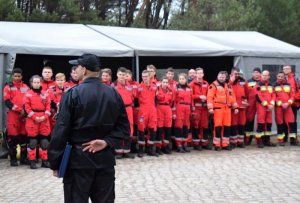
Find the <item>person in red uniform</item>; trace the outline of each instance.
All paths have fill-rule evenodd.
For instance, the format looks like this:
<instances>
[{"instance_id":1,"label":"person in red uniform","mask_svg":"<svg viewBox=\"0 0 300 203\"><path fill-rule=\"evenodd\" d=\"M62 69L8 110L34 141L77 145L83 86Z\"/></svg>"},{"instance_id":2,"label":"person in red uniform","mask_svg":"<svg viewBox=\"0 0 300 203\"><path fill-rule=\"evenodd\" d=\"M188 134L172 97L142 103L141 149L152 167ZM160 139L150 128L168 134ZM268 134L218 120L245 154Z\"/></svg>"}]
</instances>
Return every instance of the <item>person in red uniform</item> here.
<instances>
[{"instance_id":1,"label":"person in red uniform","mask_svg":"<svg viewBox=\"0 0 300 203\"><path fill-rule=\"evenodd\" d=\"M55 83L56 82L52 80L53 72L52 68L49 66L44 66L43 70L42 71L42 80L41 82L42 90L48 90L56 85Z\"/></svg>"},{"instance_id":2,"label":"person in red uniform","mask_svg":"<svg viewBox=\"0 0 300 203\"><path fill-rule=\"evenodd\" d=\"M36 149L38 142L40 146L39 151L39 155L42 160L42 167L50 168L48 160L48 153L47 149L49 144L48 137L50 133L50 129L49 116L51 115L50 110L50 96L48 95L48 91L42 90L41 83L41 79L39 75L35 75L30 78L31 89L26 93L25 98L25 110L27 114L27 117L25 126L29 140L28 149L27 148L28 154L28 159L30 162L30 168L35 169L37 168L35 160L36 160Z\"/></svg>"},{"instance_id":3,"label":"person in red uniform","mask_svg":"<svg viewBox=\"0 0 300 203\"><path fill-rule=\"evenodd\" d=\"M209 84L208 82L203 79L204 75L204 71L203 69L199 67L200 68L196 68L196 77L190 84L190 86L192 90L193 99L195 108L195 112L192 115L192 131L193 143L194 149L199 150L203 148L210 149L209 145L208 134L209 134L208 125L209 116L207 106L207 95Z\"/></svg>"},{"instance_id":4,"label":"person in red uniform","mask_svg":"<svg viewBox=\"0 0 300 203\"><path fill-rule=\"evenodd\" d=\"M107 68L105 68L101 70L101 81L102 83L107 85L111 85L111 77L112 73L111 69Z\"/></svg>"},{"instance_id":5,"label":"person in red uniform","mask_svg":"<svg viewBox=\"0 0 300 203\"><path fill-rule=\"evenodd\" d=\"M51 102L51 115L49 118L50 124L50 126L51 132L55 125L57 112L59 108L59 103L64 92L69 88L65 83L65 75L62 73L57 73L55 77L55 81L56 85L53 87L49 89L49 94Z\"/></svg>"},{"instance_id":6,"label":"person in red uniform","mask_svg":"<svg viewBox=\"0 0 300 203\"><path fill-rule=\"evenodd\" d=\"M120 95L124 103L126 110L130 126L130 137L132 138L133 136L133 113L134 91L132 87L126 79L126 68L122 67L120 67L117 71L117 80L110 85L114 88L115 88ZM127 139L129 140L123 140L117 143L119 144L115 146L116 157L117 159L126 158L134 158L134 154L130 154L131 140L131 139Z\"/></svg>"},{"instance_id":7,"label":"person in red uniform","mask_svg":"<svg viewBox=\"0 0 300 203\"><path fill-rule=\"evenodd\" d=\"M25 113L23 109L23 102L24 96L29 89L27 85L22 82L23 72L20 68L15 68L12 72L12 81L6 84L3 91L4 97L4 101L5 105L8 109L7 116L7 126L8 142L9 148L10 162L11 166L18 166L17 157L17 145L19 144L21 147L20 164L26 164L26 144L25 117Z\"/></svg>"},{"instance_id":8,"label":"person in red uniform","mask_svg":"<svg viewBox=\"0 0 300 203\"><path fill-rule=\"evenodd\" d=\"M76 70L77 66L73 66L71 69L70 77L69 81L66 82L65 87L69 88L68 89L74 86L79 84L79 81L78 76L75 70Z\"/></svg>"},{"instance_id":9,"label":"person in red uniform","mask_svg":"<svg viewBox=\"0 0 300 203\"><path fill-rule=\"evenodd\" d=\"M235 148L237 146L243 148L244 146L245 125L246 123L246 109L248 105L246 94L247 81L245 79L241 77L239 68L233 68L231 71L230 79L229 83L232 87L238 106L239 112L236 114L232 113L231 128L231 135L230 139L231 147Z\"/></svg>"},{"instance_id":10,"label":"person in red uniform","mask_svg":"<svg viewBox=\"0 0 300 203\"><path fill-rule=\"evenodd\" d=\"M256 134L254 130L254 121L256 113L256 90L255 88L258 83L261 79L261 72L260 68L256 67L255 69L254 67L252 74L252 78L248 80L248 82L246 88L246 93L248 102L248 106L246 110L246 118L245 135L246 135L245 139L245 143L246 145L250 145L252 141L253 136Z\"/></svg>"},{"instance_id":11,"label":"person in red uniform","mask_svg":"<svg viewBox=\"0 0 300 203\"><path fill-rule=\"evenodd\" d=\"M189 69L188 72L188 84L194 80L196 76L196 72L195 69Z\"/></svg>"},{"instance_id":12,"label":"person in red uniform","mask_svg":"<svg viewBox=\"0 0 300 203\"><path fill-rule=\"evenodd\" d=\"M156 78L156 67L154 65L150 64L151 65L147 65L147 68L146 66L148 73L149 71L150 77L150 82L156 85L157 86L159 86L161 82Z\"/></svg>"},{"instance_id":13,"label":"person in red uniform","mask_svg":"<svg viewBox=\"0 0 300 203\"><path fill-rule=\"evenodd\" d=\"M210 114L214 114L214 134L213 143L216 151L220 151L222 148L226 150L231 150L230 143L229 138L230 140L231 122L231 109L234 109L234 114L237 114L239 112L237 103L236 102L234 93L231 85L226 83L226 79L227 73L226 71L219 71L217 78L209 87L207 97L207 106Z\"/></svg>"},{"instance_id":14,"label":"person in red uniform","mask_svg":"<svg viewBox=\"0 0 300 203\"><path fill-rule=\"evenodd\" d=\"M174 69L171 67L169 67L166 71L166 76L168 80L169 86L171 88L176 89L176 85L178 84L177 81L174 80Z\"/></svg>"},{"instance_id":15,"label":"person in red uniform","mask_svg":"<svg viewBox=\"0 0 300 203\"><path fill-rule=\"evenodd\" d=\"M172 106L173 108L174 102L174 91L169 85L169 81L167 77L163 77L162 81L161 82L161 86L158 87L158 90L156 95L157 105L157 130L156 147L156 151L158 154L162 154L162 152L166 154L171 154L170 142L171 140L171 132L173 113L171 109ZM163 135L164 132L164 137Z\"/></svg>"},{"instance_id":16,"label":"person in red uniform","mask_svg":"<svg viewBox=\"0 0 300 203\"><path fill-rule=\"evenodd\" d=\"M133 109L133 122L134 124L133 133L131 145L131 152L133 153L137 153L137 143L138 127L137 129L138 121L138 108L136 107L137 99L137 90L139 83L137 82L133 79L133 75L131 70L127 69L126 72L126 81L128 81L130 85L131 85L133 89L134 99L134 104L135 102Z\"/></svg>"},{"instance_id":17,"label":"person in red uniform","mask_svg":"<svg viewBox=\"0 0 300 203\"><path fill-rule=\"evenodd\" d=\"M275 103L275 119L277 126L277 132L278 142L280 146L284 146L285 145L284 140L284 123L288 126L290 141L292 145L296 145L296 129L294 125L294 117L292 109L292 105L294 101L294 92L293 92L290 84L285 80L285 76L283 72L279 72L277 75L277 80L274 85Z\"/></svg>"},{"instance_id":18,"label":"person in red uniform","mask_svg":"<svg viewBox=\"0 0 300 203\"><path fill-rule=\"evenodd\" d=\"M179 82L177 85L176 89L175 98L175 109L176 107L175 114L176 116L174 129L177 151L181 153L187 152L191 152L190 151L187 146L187 142L190 125L190 122L191 110L193 107L192 91L190 87L188 86L187 81L187 75L184 73L180 73L178 76Z\"/></svg>"},{"instance_id":19,"label":"person in red uniform","mask_svg":"<svg viewBox=\"0 0 300 203\"><path fill-rule=\"evenodd\" d=\"M256 96L257 102L256 100L257 116L257 132L255 136L256 138L257 144L259 148L263 148L265 146L276 146L275 144L270 141L270 137L272 124L272 112L275 104L273 91L273 87L270 83L269 78L270 80L270 75L269 71L266 70L262 72L262 75L261 80L256 86Z\"/></svg>"},{"instance_id":20,"label":"person in red uniform","mask_svg":"<svg viewBox=\"0 0 300 203\"><path fill-rule=\"evenodd\" d=\"M150 73L146 70L145 69L142 73L142 77L143 81L141 83L138 87L137 95L139 108L138 117L138 142L139 148L138 153L138 157L143 157L144 152L144 148L146 144L145 139L145 132L146 128L148 128L150 135L150 137L147 142L148 149L147 154L150 156L158 156L158 155L154 150L154 142L156 138L157 120L157 116L155 104L155 99L157 88L155 84L150 82Z\"/></svg>"},{"instance_id":21,"label":"person in red uniform","mask_svg":"<svg viewBox=\"0 0 300 203\"><path fill-rule=\"evenodd\" d=\"M293 128L297 129L297 111L299 110L300 106L300 79L295 77L295 75L292 71L291 65L286 65L283 67L283 71L285 75L286 79L287 82L289 83L291 87L291 91L295 93L295 99L292 105L292 109L294 116L294 124L292 125L296 126ZM285 141L287 141L288 136L285 136ZM295 144L299 144L297 138ZM294 143L292 143L290 144L294 145Z\"/></svg>"}]
</instances>

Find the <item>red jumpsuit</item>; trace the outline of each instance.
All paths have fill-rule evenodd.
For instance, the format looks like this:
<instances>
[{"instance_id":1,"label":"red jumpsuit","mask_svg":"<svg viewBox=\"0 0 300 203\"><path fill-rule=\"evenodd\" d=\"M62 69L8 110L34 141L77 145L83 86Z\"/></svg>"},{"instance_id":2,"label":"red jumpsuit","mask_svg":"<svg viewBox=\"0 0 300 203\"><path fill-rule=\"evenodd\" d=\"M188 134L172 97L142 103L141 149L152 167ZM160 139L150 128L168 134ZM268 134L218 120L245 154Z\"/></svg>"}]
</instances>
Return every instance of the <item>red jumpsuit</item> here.
<instances>
[{"instance_id":1,"label":"red jumpsuit","mask_svg":"<svg viewBox=\"0 0 300 203\"><path fill-rule=\"evenodd\" d=\"M157 88L156 84L151 83L147 86L144 82L140 82L142 83L138 86L137 92L137 96L139 105L138 120L138 143L141 149L145 146L145 131L147 127L150 132L150 138L147 143L150 146L154 146L154 142L156 138L157 118L157 116L155 104L155 99Z\"/></svg>"},{"instance_id":2,"label":"red jumpsuit","mask_svg":"<svg viewBox=\"0 0 300 203\"><path fill-rule=\"evenodd\" d=\"M133 129L132 145L134 146L133 149L136 150L135 148L136 148L137 137L138 131L137 127L138 123L138 108L136 108L136 104L138 100L137 97L137 90L139 83L133 80L129 80L131 81L128 81L130 85L131 85L133 89L134 99L133 115L134 131Z\"/></svg>"},{"instance_id":3,"label":"red jumpsuit","mask_svg":"<svg viewBox=\"0 0 300 203\"><path fill-rule=\"evenodd\" d=\"M51 116L49 117L50 125L51 132L55 125L56 119L56 117L55 119L59 107L59 103L63 94L68 88L67 84L66 86L65 84L63 89L60 89L57 85L49 89L48 94L49 94L51 103L50 102L51 110Z\"/></svg>"},{"instance_id":4,"label":"red jumpsuit","mask_svg":"<svg viewBox=\"0 0 300 203\"><path fill-rule=\"evenodd\" d=\"M207 102L206 97L207 95L209 84L208 82L204 80L202 82L198 82L195 78L190 84L191 90L192 88L192 93L195 110L192 115L192 125L193 145L196 146L208 146L208 132L209 134L208 126L209 114L208 116ZM199 96L204 96L205 98L206 99L201 100Z\"/></svg>"},{"instance_id":5,"label":"red jumpsuit","mask_svg":"<svg viewBox=\"0 0 300 203\"><path fill-rule=\"evenodd\" d=\"M172 88L167 87L166 89L162 89L161 87L158 87L157 96L156 94L157 104L157 128L156 147L159 148L163 147L168 149L170 141L171 137L172 117L173 114L171 108L173 106L174 100L174 92ZM164 131L164 137L162 143L162 137Z\"/></svg>"},{"instance_id":6,"label":"red jumpsuit","mask_svg":"<svg viewBox=\"0 0 300 203\"><path fill-rule=\"evenodd\" d=\"M49 89L55 87L53 86L57 86L56 85L55 81L51 80L47 81L43 80L41 82L42 90L46 91L49 90Z\"/></svg>"},{"instance_id":7,"label":"red jumpsuit","mask_svg":"<svg viewBox=\"0 0 300 203\"><path fill-rule=\"evenodd\" d=\"M12 160L16 161L17 150L15 149L19 143L21 147L21 161L24 161L26 158L26 141L25 118L25 114L23 108L23 103L24 97L26 93L29 89L27 85L22 82L16 83L18 82L10 82L5 86L3 91L4 97L4 101L7 108L9 109L7 113L7 123L6 121L8 138L9 152L11 159Z\"/></svg>"},{"instance_id":8,"label":"red jumpsuit","mask_svg":"<svg viewBox=\"0 0 300 203\"><path fill-rule=\"evenodd\" d=\"M221 84L216 79L209 87L207 98L207 105L208 109L214 109L214 134L213 143L216 150L220 150L222 147L226 149L230 149L229 142L230 135L231 115L231 108L239 108L236 102L234 93L230 84L225 83Z\"/></svg>"},{"instance_id":9,"label":"red jumpsuit","mask_svg":"<svg viewBox=\"0 0 300 203\"><path fill-rule=\"evenodd\" d=\"M29 139L28 158L31 161L36 159L36 153L37 139L40 134L40 144L39 155L42 160L48 160L48 155L47 151L48 143L47 137L50 133L50 129L49 116L51 115L50 110L50 97L47 92L42 90L38 92L32 89L26 93L25 98L25 110L27 114L26 124L26 128ZM40 117L45 116L45 120L39 123L35 121L35 117Z\"/></svg>"},{"instance_id":10,"label":"red jumpsuit","mask_svg":"<svg viewBox=\"0 0 300 203\"><path fill-rule=\"evenodd\" d=\"M249 79L246 88L246 96L248 101L248 105L249 105L246 109L246 122L245 131L246 137L246 141L248 144L251 138L251 135L255 135L256 134L254 130L254 121L256 113L256 88L255 88L259 81L253 79Z\"/></svg>"},{"instance_id":11,"label":"red jumpsuit","mask_svg":"<svg viewBox=\"0 0 300 203\"><path fill-rule=\"evenodd\" d=\"M283 143L284 141L284 122L289 128L289 135L291 139L291 140L296 139L296 129L294 125L294 117L291 105L293 104L294 98L294 92L293 92L290 84L285 81L282 82L278 81L274 84L275 106L275 120L277 125L278 143ZM282 104L287 103L289 106L286 108L282 108Z\"/></svg>"},{"instance_id":12,"label":"red jumpsuit","mask_svg":"<svg viewBox=\"0 0 300 203\"><path fill-rule=\"evenodd\" d=\"M291 91L295 93L295 99L292 105L292 109L294 116L294 124L293 124L295 129L297 129L297 112L300 106L300 82L299 78L296 78L294 73L290 73L287 78L287 82L289 83L291 87ZM290 143L293 145L294 145L294 143Z\"/></svg>"},{"instance_id":13,"label":"red jumpsuit","mask_svg":"<svg viewBox=\"0 0 300 203\"><path fill-rule=\"evenodd\" d=\"M74 86L79 84L79 82L77 81L70 80L66 82L65 85L67 88L70 88Z\"/></svg>"},{"instance_id":14,"label":"red jumpsuit","mask_svg":"<svg viewBox=\"0 0 300 203\"><path fill-rule=\"evenodd\" d=\"M133 108L134 94L134 90L132 86L127 82L123 85L117 81L116 81L110 85L115 88L120 95L125 105L128 118L130 125L130 133L131 139L133 136L133 124L134 126L133 119ZM123 141L121 141L118 146L115 146L115 152L118 154L130 153L130 148L131 142L126 143Z\"/></svg>"},{"instance_id":15,"label":"red jumpsuit","mask_svg":"<svg viewBox=\"0 0 300 203\"><path fill-rule=\"evenodd\" d=\"M9 109L8 113L7 114L7 131L9 136L10 136L26 135L24 118L22 118L23 104L24 96L29 89L27 85L22 82L19 83L15 82L11 82L5 86L3 91L5 104Z\"/></svg>"},{"instance_id":16,"label":"red jumpsuit","mask_svg":"<svg viewBox=\"0 0 300 203\"><path fill-rule=\"evenodd\" d=\"M272 110L268 110L268 106L274 106L275 102L274 103L273 86L268 82L270 81L260 81L256 86L256 96L257 102L256 100L257 116L257 132L255 136L257 141L258 147L263 147L264 144L269 144L271 130L272 124Z\"/></svg>"},{"instance_id":17,"label":"red jumpsuit","mask_svg":"<svg viewBox=\"0 0 300 203\"><path fill-rule=\"evenodd\" d=\"M229 82L232 86L233 91L236 98L236 101L238 105L239 111L237 115L232 112L231 128L231 132L230 143L234 145L237 145L243 147L244 145L244 136L245 132L246 116L247 100L246 93L247 81L244 81L246 80L240 78L240 79L235 80L234 82Z\"/></svg>"},{"instance_id":18,"label":"red jumpsuit","mask_svg":"<svg viewBox=\"0 0 300 203\"><path fill-rule=\"evenodd\" d=\"M179 148L184 147L182 148L186 149L188 136L190 125L191 108L193 107L192 91L190 87L186 85L182 85L178 84L176 88L175 99L176 116L175 123L175 138L177 147Z\"/></svg>"},{"instance_id":19,"label":"red jumpsuit","mask_svg":"<svg viewBox=\"0 0 300 203\"><path fill-rule=\"evenodd\" d=\"M177 81L173 80L167 82L169 82L169 87L173 89L176 89L177 83L178 85Z\"/></svg>"}]
</instances>

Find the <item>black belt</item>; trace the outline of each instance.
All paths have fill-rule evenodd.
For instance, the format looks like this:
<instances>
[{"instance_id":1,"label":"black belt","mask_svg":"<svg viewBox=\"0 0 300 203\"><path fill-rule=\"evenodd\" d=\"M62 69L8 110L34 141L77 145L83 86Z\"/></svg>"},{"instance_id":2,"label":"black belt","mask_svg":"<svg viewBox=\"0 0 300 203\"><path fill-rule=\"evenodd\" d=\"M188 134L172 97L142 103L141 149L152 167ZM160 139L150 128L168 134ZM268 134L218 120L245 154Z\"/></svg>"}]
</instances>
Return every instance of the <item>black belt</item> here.
<instances>
[{"instance_id":1,"label":"black belt","mask_svg":"<svg viewBox=\"0 0 300 203\"><path fill-rule=\"evenodd\" d=\"M125 104L125 107L131 107L133 105L131 104Z\"/></svg>"},{"instance_id":2,"label":"black belt","mask_svg":"<svg viewBox=\"0 0 300 203\"><path fill-rule=\"evenodd\" d=\"M179 102L179 104L188 105L190 105L190 103L186 102Z\"/></svg>"},{"instance_id":3,"label":"black belt","mask_svg":"<svg viewBox=\"0 0 300 203\"><path fill-rule=\"evenodd\" d=\"M171 104L165 103L160 103L157 105L169 105Z\"/></svg>"},{"instance_id":4,"label":"black belt","mask_svg":"<svg viewBox=\"0 0 300 203\"><path fill-rule=\"evenodd\" d=\"M33 112L45 112L45 110L40 110L32 109Z\"/></svg>"}]
</instances>

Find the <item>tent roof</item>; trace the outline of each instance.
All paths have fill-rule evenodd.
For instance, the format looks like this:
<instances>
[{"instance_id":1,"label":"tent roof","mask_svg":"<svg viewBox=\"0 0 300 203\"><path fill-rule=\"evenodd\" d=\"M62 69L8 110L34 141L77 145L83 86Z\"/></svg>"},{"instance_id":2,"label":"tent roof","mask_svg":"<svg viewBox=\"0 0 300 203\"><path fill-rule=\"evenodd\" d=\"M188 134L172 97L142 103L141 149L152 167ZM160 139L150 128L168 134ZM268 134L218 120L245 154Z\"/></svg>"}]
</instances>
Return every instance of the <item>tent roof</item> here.
<instances>
[{"instance_id":1,"label":"tent roof","mask_svg":"<svg viewBox=\"0 0 300 203\"><path fill-rule=\"evenodd\" d=\"M233 52L232 53L236 56L250 56L273 57L292 57L300 58L300 48L282 41L276 39L263 34L258 32L250 31L185 31L188 33L199 38L208 40L226 46L233 48Z\"/></svg>"},{"instance_id":2,"label":"tent roof","mask_svg":"<svg viewBox=\"0 0 300 203\"><path fill-rule=\"evenodd\" d=\"M183 31L130 28L91 25L71 24L35 23L13 22L0 22L1 31L0 34L0 52L5 53L37 54L48 55L80 55L84 53L92 53L99 56L116 57L131 57L135 55L144 56L240 56L273 57L300 58L300 48L262 34L257 32L231 31Z\"/></svg>"},{"instance_id":3,"label":"tent roof","mask_svg":"<svg viewBox=\"0 0 300 203\"><path fill-rule=\"evenodd\" d=\"M218 44L212 41L200 38L187 34L186 32L169 30L163 30L145 29L135 28L113 27L107 26L87 25L91 28L131 47L134 49L136 54L142 56L217 56L228 55L232 48L225 45Z\"/></svg>"},{"instance_id":4,"label":"tent roof","mask_svg":"<svg viewBox=\"0 0 300 203\"><path fill-rule=\"evenodd\" d=\"M15 53L32 54L55 55L80 55L84 53L92 53L101 56L117 57L126 56L133 56L133 50L111 39L96 32L81 24L64 24L42 23L33 23L11 22L0 22L1 31L0 34L0 47L2 47L0 51L6 53L11 52ZM6 42L2 44L1 39Z\"/></svg>"}]
</instances>

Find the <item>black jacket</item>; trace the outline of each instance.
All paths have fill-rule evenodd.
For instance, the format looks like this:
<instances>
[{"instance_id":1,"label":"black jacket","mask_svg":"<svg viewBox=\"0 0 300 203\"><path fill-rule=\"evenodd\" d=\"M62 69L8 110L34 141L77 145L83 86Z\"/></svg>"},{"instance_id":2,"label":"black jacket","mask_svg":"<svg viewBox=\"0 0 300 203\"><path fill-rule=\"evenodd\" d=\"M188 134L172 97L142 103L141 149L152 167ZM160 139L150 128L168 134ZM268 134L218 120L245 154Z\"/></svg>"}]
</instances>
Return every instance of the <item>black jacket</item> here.
<instances>
[{"instance_id":1,"label":"black jacket","mask_svg":"<svg viewBox=\"0 0 300 203\"><path fill-rule=\"evenodd\" d=\"M51 165L51 169L56 170L59 168L65 146L67 141L73 145L69 165L70 168L103 168L110 167L115 165L115 160L113 152L115 143L121 140L129 139L130 132L130 128L125 107L120 95L112 88L110 86L104 85L99 81L99 78L88 78L81 84L72 88L63 95L60 104L59 112L54 130L53 130L51 139L48 150L48 157ZM108 147L101 151L96 153L83 152L79 147L83 143L90 141L95 139L103 139L108 143Z\"/></svg>"}]
</instances>

